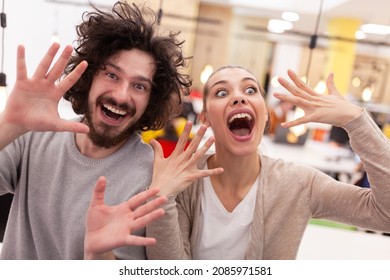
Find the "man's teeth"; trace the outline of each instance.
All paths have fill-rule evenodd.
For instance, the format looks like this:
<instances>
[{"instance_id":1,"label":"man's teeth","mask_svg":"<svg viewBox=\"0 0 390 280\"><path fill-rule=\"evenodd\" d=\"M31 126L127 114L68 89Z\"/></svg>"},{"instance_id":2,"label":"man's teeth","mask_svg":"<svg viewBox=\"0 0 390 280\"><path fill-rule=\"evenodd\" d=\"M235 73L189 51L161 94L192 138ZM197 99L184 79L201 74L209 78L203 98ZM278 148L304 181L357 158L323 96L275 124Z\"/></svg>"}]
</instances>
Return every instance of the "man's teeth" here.
<instances>
[{"instance_id":1,"label":"man's teeth","mask_svg":"<svg viewBox=\"0 0 390 280\"><path fill-rule=\"evenodd\" d=\"M233 120L240 118L247 118L249 121L253 119L252 118L248 113L239 113L241 114L236 114L231 117L228 122L229 123L233 122Z\"/></svg>"},{"instance_id":2,"label":"man's teeth","mask_svg":"<svg viewBox=\"0 0 390 280\"><path fill-rule=\"evenodd\" d=\"M112 106L108 104L103 104L103 107L112 112L119 115L125 115L128 113L125 111L117 109Z\"/></svg>"}]
</instances>

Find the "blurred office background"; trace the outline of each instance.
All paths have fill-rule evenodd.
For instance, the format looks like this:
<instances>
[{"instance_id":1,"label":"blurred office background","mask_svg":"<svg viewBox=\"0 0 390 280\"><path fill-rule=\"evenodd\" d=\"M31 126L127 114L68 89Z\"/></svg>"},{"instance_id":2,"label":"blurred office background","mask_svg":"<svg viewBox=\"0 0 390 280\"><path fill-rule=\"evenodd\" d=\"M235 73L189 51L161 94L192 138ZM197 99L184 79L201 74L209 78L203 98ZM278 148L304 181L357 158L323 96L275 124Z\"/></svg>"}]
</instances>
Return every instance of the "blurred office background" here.
<instances>
[{"instance_id":1,"label":"blurred office background","mask_svg":"<svg viewBox=\"0 0 390 280\"><path fill-rule=\"evenodd\" d=\"M368 108L381 126L389 122L390 106L390 84L389 80L390 44L390 16L387 12L390 8L390 2L385 0L315 0L311 1L299 0L264 1L260 0L137 0L136 2L145 2L157 12L161 10L161 30L181 31L181 38L185 41L184 50L187 55L193 57L186 71L193 79L193 90L202 91L203 81L212 70L226 64L239 64L251 70L267 90L269 104L273 106L276 102L270 93L281 89L275 80L276 76L286 76L286 69L293 69L314 88L324 92L324 80L329 72L334 72L337 86L343 94ZM52 41L59 41L62 45L72 44L75 38L75 26L80 20L82 12L90 8L87 0L20 0L16 1L4 0L3 12L7 15L7 26L2 28L3 40L1 51L3 55L1 72L5 74L8 87L4 90L9 92L15 80L16 64L16 48L19 43L26 46L27 66L32 71ZM92 0L91 2L102 8L108 8L116 1L112 0ZM0 111L3 105L6 94L2 93L0 97ZM73 114L65 108L61 111L65 116Z\"/></svg>"},{"instance_id":2,"label":"blurred office background","mask_svg":"<svg viewBox=\"0 0 390 280\"><path fill-rule=\"evenodd\" d=\"M197 113L200 109L200 99L204 81L212 70L226 64L241 65L252 71L267 91L266 100L270 107L276 104L271 92L282 91L274 78L278 76L286 76L286 70L291 67L317 91L325 93L323 82L329 72L334 72L337 86L345 97L364 106L371 112L377 123L389 137L390 109L390 13L390 0L271 0L139 0L132 2L145 3L160 14L160 32L180 31L180 38L185 40L184 49L185 55L193 57L185 71L193 78L193 95L191 100ZM16 79L16 49L19 44L25 45L27 65L30 76L52 41L72 45L76 37L75 26L79 23L83 12L90 9L88 1L103 9L111 7L115 0L5 0L2 11L7 17L6 26L2 26L1 63L1 72L6 75L6 87L0 86L0 111ZM337 258L356 259L390 259L390 237L379 233L368 233L364 230L327 223L314 221L310 224L298 258L305 259ZM310 127L309 141L325 142L329 140L331 127L314 125ZM61 102L59 109L63 118L73 118L74 114L67 102ZM317 144L311 142L310 147L306 147L314 156L319 153ZM281 150L268 141L264 148L266 152ZM337 163L344 158L337 155L328 165L338 168ZM347 174L341 179L350 181L355 174ZM348 159L350 173L353 156ZM330 175L337 173L333 169Z\"/></svg>"}]
</instances>

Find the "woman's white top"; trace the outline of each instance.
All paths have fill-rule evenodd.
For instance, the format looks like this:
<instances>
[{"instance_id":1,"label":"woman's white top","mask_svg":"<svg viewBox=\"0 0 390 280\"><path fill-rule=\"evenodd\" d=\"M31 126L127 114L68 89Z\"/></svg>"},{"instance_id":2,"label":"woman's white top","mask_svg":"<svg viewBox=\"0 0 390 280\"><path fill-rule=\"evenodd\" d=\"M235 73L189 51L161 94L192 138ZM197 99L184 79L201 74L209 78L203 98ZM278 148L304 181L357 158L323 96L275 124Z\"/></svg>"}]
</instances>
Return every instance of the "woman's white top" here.
<instances>
[{"instance_id":1,"label":"woman's white top","mask_svg":"<svg viewBox=\"0 0 390 280\"><path fill-rule=\"evenodd\" d=\"M204 177L204 189L201 200L201 219L203 222L200 228L200 233L197 243L194 259L215 259L219 260L226 259L244 259L247 246L250 239L250 227L253 220L258 182L256 181L242 201L236 207L232 212L228 212L219 199L214 190L209 177Z\"/></svg>"}]
</instances>

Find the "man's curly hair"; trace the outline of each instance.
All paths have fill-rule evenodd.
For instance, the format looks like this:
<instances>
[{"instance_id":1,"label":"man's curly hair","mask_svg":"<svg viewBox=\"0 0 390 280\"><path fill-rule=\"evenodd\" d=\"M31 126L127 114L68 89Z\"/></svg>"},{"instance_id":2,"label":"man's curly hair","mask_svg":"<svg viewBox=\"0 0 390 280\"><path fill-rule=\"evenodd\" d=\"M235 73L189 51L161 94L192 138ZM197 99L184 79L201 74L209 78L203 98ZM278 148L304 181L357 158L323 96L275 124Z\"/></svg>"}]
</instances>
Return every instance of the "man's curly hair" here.
<instances>
[{"instance_id":1,"label":"man's curly hair","mask_svg":"<svg viewBox=\"0 0 390 280\"><path fill-rule=\"evenodd\" d=\"M163 128L166 122L175 114L179 113L181 106L181 94L189 94L191 82L188 76L179 72L181 67L186 67L186 58L183 57L182 48L183 41L179 42L177 38L178 33L171 33L167 36L158 35L156 16L152 10L143 6L132 5L122 2L116 2L110 12L100 10L93 5L94 11L83 13L82 22L76 28L78 37L75 52L70 59L63 75L69 74L78 64L84 60L88 62L88 67L76 84L66 92L64 98L72 103L73 110L78 114L82 115L86 114L88 103L88 94L94 77L100 70L105 68L105 64L108 59L122 50L138 49L147 53L154 58L156 65L156 71L153 78L153 83L149 103L139 122L138 130L158 129Z\"/></svg>"}]
</instances>

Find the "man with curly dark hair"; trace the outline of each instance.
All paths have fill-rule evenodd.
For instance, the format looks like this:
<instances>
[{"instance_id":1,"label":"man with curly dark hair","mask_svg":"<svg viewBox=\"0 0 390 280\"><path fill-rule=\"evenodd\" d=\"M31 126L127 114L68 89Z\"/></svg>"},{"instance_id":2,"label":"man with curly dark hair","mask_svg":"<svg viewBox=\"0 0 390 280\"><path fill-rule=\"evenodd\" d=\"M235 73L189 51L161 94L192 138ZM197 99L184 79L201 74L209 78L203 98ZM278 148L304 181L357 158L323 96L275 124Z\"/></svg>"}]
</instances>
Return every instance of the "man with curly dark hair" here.
<instances>
[{"instance_id":1,"label":"man with curly dark hair","mask_svg":"<svg viewBox=\"0 0 390 280\"><path fill-rule=\"evenodd\" d=\"M152 190L144 191L152 180L153 149L141 141L139 130L161 129L180 105L180 95L188 93L191 82L187 75L181 74L181 68L186 66L177 34L158 35L155 14L146 7L117 2L110 11L104 11L95 7L91 12L84 12L82 23L77 26L78 39L75 49L70 46L65 47L58 59L53 63L60 46L54 43L43 58L32 76L27 76L24 46L18 46L17 79L5 109L0 115L0 195L7 193L14 194L0 259L84 259L84 248L85 224L89 207L104 212L107 205L118 205L108 211L120 211L125 205L131 213L128 222L129 238L114 247L122 247L110 252L110 258L129 259L146 259L144 245L154 244L154 239L145 237L144 226L163 214L159 206L167 200L163 197L151 200L157 192ZM70 101L75 112L82 118L78 121L60 119L57 108L61 97Z\"/></svg>"}]
</instances>

